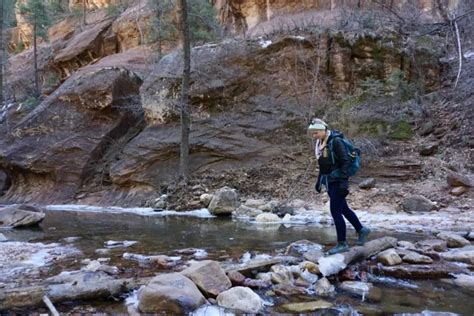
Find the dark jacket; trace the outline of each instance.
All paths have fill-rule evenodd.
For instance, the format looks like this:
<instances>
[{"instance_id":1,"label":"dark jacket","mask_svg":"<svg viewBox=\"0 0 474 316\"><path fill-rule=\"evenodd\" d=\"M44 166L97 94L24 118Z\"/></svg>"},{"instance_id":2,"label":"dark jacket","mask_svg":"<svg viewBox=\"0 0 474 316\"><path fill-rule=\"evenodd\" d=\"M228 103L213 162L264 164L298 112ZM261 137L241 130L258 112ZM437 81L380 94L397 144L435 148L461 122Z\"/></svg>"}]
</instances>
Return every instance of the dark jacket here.
<instances>
[{"instance_id":1,"label":"dark jacket","mask_svg":"<svg viewBox=\"0 0 474 316\"><path fill-rule=\"evenodd\" d=\"M336 131L331 131L327 144L318 160L319 168L319 178L323 175L328 175L328 182L334 182L344 180L348 180L348 170L350 162L347 150L342 140L343 136L342 132ZM335 177L330 173L338 169L339 169L339 176ZM334 156L334 164L331 154L331 147L332 149L332 153Z\"/></svg>"}]
</instances>

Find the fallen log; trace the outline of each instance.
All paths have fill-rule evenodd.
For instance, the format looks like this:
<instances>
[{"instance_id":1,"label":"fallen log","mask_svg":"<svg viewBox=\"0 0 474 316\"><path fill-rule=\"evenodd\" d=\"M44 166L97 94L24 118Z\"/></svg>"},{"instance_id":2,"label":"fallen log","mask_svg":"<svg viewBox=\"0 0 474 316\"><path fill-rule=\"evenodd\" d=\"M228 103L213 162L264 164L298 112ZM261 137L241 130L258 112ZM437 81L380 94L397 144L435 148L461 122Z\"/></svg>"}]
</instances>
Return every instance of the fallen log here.
<instances>
[{"instance_id":1,"label":"fallen log","mask_svg":"<svg viewBox=\"0 0 474 316\"><path fill-rule=\"evenodd\" d=\"M12 288L0 290L0 311L8 311L14 309L36 307L44 304L43 298L47 295L51 304L61 302L73 300L85 300L110 297L133 290L147 283L152 278L125 278L121 279L105 278L101 279L95 278L91 273L85 273L80 277L83 281L75 281L58 284L47 284L47 282L37 286L33 286L17 288Z\"/></svg>"},{"instance_id":2,"label":"fallen log","mask_svg":"<svg viewBox=\"0 0 474 316\"><path fill-rule=\"evenodd\" d=\"M375 255L384 250L389 248L396 247L397 243L397 239L392 237L385 237L378 239L367 242L364 246L358 246L350 248L349 251L342 253L328 256L318 259L319 268L321 272L324 276L327 276L335 274L347 267L350 264L359 260L368 258Z\"/></svg>"}]
</instances>

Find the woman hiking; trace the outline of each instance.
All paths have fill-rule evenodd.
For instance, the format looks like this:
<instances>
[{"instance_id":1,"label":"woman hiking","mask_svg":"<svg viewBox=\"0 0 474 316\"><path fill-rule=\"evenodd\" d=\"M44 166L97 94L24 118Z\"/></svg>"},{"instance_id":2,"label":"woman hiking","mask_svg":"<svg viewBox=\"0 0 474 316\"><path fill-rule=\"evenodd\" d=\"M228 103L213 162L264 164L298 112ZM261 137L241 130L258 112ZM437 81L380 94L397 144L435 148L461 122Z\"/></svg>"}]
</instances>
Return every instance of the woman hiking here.
<instances>
[{"instance_id":1,"label":"woman hiking","mask_svg":"<svg viewBox=\"0 0 474 316\"><path fill-rule=\"evenodd\" d=\"M346 226L344 216L352 225L358 234L358 238L357 245L364 245L365 242L370 232L369 228L362 226L357 216L349 207L347 203L346 198L349 192L348 180L349 176L349 164L350 166L349 154L343 139L343 134L334 130L329 130L328 125L323 121L319 119L313 119L307 129L315 140L315 154L318 161L319 169L318 179L314 187L319 194L324 186L330 198L330 209L336 229L337 235L337 245L328 251L329 255L344 252L350 249L346 240Z\"/></svg>"}]
</instances>

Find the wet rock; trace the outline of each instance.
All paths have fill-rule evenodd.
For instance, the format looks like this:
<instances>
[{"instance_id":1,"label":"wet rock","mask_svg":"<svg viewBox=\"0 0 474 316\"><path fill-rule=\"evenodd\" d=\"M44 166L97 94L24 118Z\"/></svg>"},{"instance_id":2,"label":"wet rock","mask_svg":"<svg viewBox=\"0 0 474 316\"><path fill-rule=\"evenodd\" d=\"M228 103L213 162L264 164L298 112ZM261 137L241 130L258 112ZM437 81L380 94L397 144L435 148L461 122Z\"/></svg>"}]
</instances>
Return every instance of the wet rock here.
<instances>
[{"instance_id":1,"label":"wet rock","mask_svg":"<svg viewBox=\"0 0 474 316\"><path fill-rule=\"evenodd\" d=\"M301 277L299 277L294 281L294 285L300 287L307 288L313 283L309 282Z\"/></svg>"},{"instance_id":2,"label":"wet rock","mask_svg":"<svg viewBox=\"0 0 474 316\"><path fill-rule=\"evenodd\" d=\"M211 201L208 208L211 213L215 215L229 215L238 208L239 204L239 198L238 194L236 190L228 187L223 187L215 192Z\"/></svg>"},{"instance_id":3,"label":"wet rock","mask_svg":"<svg viewBox=\"0 0 474 316\"><path fill-rule=\"evenodd\" d=\"M246 279L246 278L244 275L237 271L229 271L225 274L227 274L227 276L233 285L242 285Z\"/></svg>"},{"instance_id":4,"label":"wet rock","mask_svg":"<svg viewBox=\"0 0 474 316\"><path fill-rule=\"evenodd\" d=\"M447 242L439 239L427 239L429 240L425 240L416 242L415 246L418 248L422 249L424 251L435 251L439 252L443 251L447 249Z\"/></svg>"},{"instance_id":5,"label":"wet rock","mask_svg":"<svg viewBox=\"0 0 474 316\"><path fill-rule=\"evenodd\" d=\"M179 273L171 273L169 274L162 274L154 277L146 287L139 291L139 302L138 306L140 311L146 313L152 313L163 312L179 314L183 314L194 310L205 303L206 300L197 287L191 280Z\"/></svg>"},{"instance_id":6,"label":"wet rock","mask_svg":"<svg viewBox=\"0 0 474 316\"><path fill-rule=\"evenodd\" d=\"M463 186L466 187L471 187L473 186L472 181L470 178L464 175L458 173L452 172L450 172L447 177L447 182L450 186L455 187Z\"/></svg>"},{"instance_id":7,"label":"wet rock","mask_svg":"<svg viewBox=\"0 0 474 316\"><path fill-rule=\"evenodd\" d=\"M102 264L97 260L93 260L86 263L88 264L80 270L84 271L88 271L93 272L102 271L110 275L113 275L118 274L119 270L117 267L108 265Z\"/></svg>"},{"instance_id":8,"label":"wet rock","mask_svg":"<svg viewBox=\"0 0 474 316\"><path fill-rule=\"evenodd\" d=\"M319 266L315 263L311 261L304 261L299 264L299 268L303 271L303 270L307 270L311 273L316 274L316 275L320 273Z\"/></svg>"},{"instance_id":9,"label":"wet rock","mask_svg":"<svg viewBox=\"0 0 474 316\"><path fill-rule=\"evenodd\" d=\"M286 297L290 296L305 295L306 293L306 288L304 287L297 286L287 283L281 283L283 284L279 284L274 287L274 291L277 295L282 296L286 296Z\"/></svg>"},{"instance_id":10,"label":"wet rock","mask_svg":"<svg viewBox=\"0 0 474 316\"><path fill-rule=\"evenodd\" d=\"M402 248L411 249L415 248L415 245L413 243L406 241L398 241L397 245Z\"/></svg>"},{"instance_id":11,"label":"wet rock","mask_svg":"<svg viewBox=\"0 0 474 316\"><path fill-rule=\"evenodd\" d=\"M165 194L164 194L159 197L153 200L146 204L146 206L153 208L156 210L165 210L167 206L167 200L168 196Z\"/></svg>"},{"instance_id":12,"label":"wet rock","mask_svg":"<svg viewBox=\"0 0 474 316\"><path fill-rule=\"evenodd\" d=\"M381 268L381 272L388 276L405 279L430 279L445 278L449 277L452 273L461 273L465 272L465 269L455 264L443 263L438 264L422 265L407 265L385 266Z\"/></svg>"},{"instance_id":13,"label":"wet rock","mask_svg":"<svg viewBox=\"0 0 474 316\"><path fill-rule=\"evenodd\" d=\"M171 257L164 255L153 255L148 257L148 261L151 263L156 265L162 268L171 268L177 265L181 257L177 256L178 257Z\"/></svg>"},{"instance_id":14,"label":"wet rock","mask_svg":"<svg viewBox=\"0 0 474 316\"><path fill-rule=\"evenodd\" d=\"M470 264L474 264L474 246L465 246L465 247L452 250L451 250L447 252L443 252L440 254L441 258L442 258L449 261L455 261L464 262Z\"/></svg>"},{"instance_id":15,"label":"wet rock","mask_svg":"<svg viewBox=\"0 0 474 316\"><path fill-rule=\"evenodd\" d=\"M473 275L465 274L460 274L455 276L455 279L447 279L443 280L444 282L458 286L472 292L474 292L474 277Z\"/></svg>"},{"instance_id":16,"label":"wet rock","mask_svg":"<svg viewBox=\"0 0 474 316\"><path fill-rule=\"evenodd\" d=\"M208 297L215 297L232 286L231 282L220 265L218 261L206 260L196 263L192 264L190 267L181 272L184 275L193 281L204 294Z\"/></svg>"},{"instance_id":17,"label":"wet rock","mask_svg":"<svg viewBox=\"0 0 474 316\"><path fill-rule=\"evenodd\" d=\"M446 241L449 248L458 248L470 245L470 242L466 239L459 235L455 233L449 232L442 232L437 235L437 238L441 239Z\"/></svg>"},{"instance_id":18,"label":"wet rock","mask_svg":"<svg viewBox=\"0 0 474 316\"><path fill-rule=\"evenodd\" d=\"M436 143L429 143L431 144L426 144L422 145L419 151L420 155L425 156L430 156L434 154L438 151L438 144Z\"/></svg>"},{"instance_id":19,"label":"wet rock","mask_svg":"<svg viewBox=\"0 0 474 316\"><path fill-rule=\"evenodd\" d=\"M272 285L271 279L267 281L267 280L246 278L243 283L243 286L251 288L258 288L258 289L271 287Z\"/></svg>"},{"instance_id":20,"label":"wet rock","mask_svg":"<svg viewBox=\"0 0 474 316\"><path fill-rule=\"evenodd\" d=\"M400 257L401 255L403 261L408 263L415 264L429 264L433 263L433 259L427 256L423 255L420 254L413 251L406 251L400 254Z\"/></svg>"},{"instance_id":21,"label":"wet rock","mask_svg":"<svg viewBox=\"0 0 474 316\"><path fill-rule=\"evenodd\" d=\"M122 241L116 241L111 240L104 242L104 244L107 248L114 248L125 247L129 247L137 243L137 241L130 241L126 240Z\"/></svg>"},{"instance_id":22,"label":"wet rock","mask_svg":"<svg viewBox=\"0 0 474 316\"><path fill-rule=\"evenodd\" d=\"M378 254L377 259L380 262L385 265L391 266L399 264L403 261L402 260L396 251L392 248L393 249L388 249Z\"/></svg>"},{"instance_id":23,"label":"wet rock","mask_svg":"<svg viewBox=\"0 0 474 316\"><path fill-rule=\"evenodd\" d=\"M287 248L285 253L289 255L296 256L304 255L305 254L309 252L314 251L315 255L322 251L324 247L321 245L317 243L312 242L308 240L300 240L290 244ZM316 260L317 261L312 261L314 262L318 261Z\"/></svg>"},{"instance_id":24,"label":"wet rock","mask_svg":"<svg viewBox=\"0 0 474 316\"><path fill-rule=\"evenodd\" d=\"M359 188L364 189L369 189L374 188L376 184L376 180L373 178L366 178L368 179L364 179L360 184L359 182Z\"/></svg>"},{"instance_id":25,"label":"wet rock","mask_svg":"<svg viewBox=\"0 0 474 316\"><path fill-rule=\"evenodd\" d=\"M280 204L279 202L275 200L272 200L258 207L261 210L265 212L274 212ZM283 216L288 213L288 214L293 215L293 209L288 207L289 208L285 208L284 212L281 213L281 215L278 211L276 215ZM280 207L279 211L281 209Z\"/></svg>"},{"instance_id":26,"label":"wet rock","mask_svg":"<svg viewBox=\"0 0 474 316\"><path fill-rule=\"evenodd\" d=\"M246 313L258 313L262 311L263 307L263 300L254 292L250 288L244 287L235 287L220 293L217 297L217 301L218 305L227 308L240 311Z\"/></svg>"},{"instance_id":27,"label":"wet rock","mask_svg":"<svg viewBox=\"0 0 474 316\"><path fill-rule=\"evenodd\" d=\"M267 272L263 273L258 273L256 276L256 277L258 280L262 280L266 282L270 282L271 284L271 279L272 273L270 272Z\"/></svg>"},{"instance_id":28,"label":"wet rock","mask_svg":"<svg viewBox=\"0 0 474 316\"><path fill-rule=\"evenodd\" d=\"M307 313L312 312L323 309L331 308L333 305L332 303L322 300L318 300L316 301L305 302L299 303L291 303L282 305L281 307L284 311L292 313Z\"/></svg>"},{"instance_id":29,"label":"wet rock","mask_svg":"<svg viewBox=\"0 0 474 316\"><path fill-rule=\"evenodd\" d=\"M17 206L7 206L0 209L0 227L14 227L12 228L35 226L42 222L45 217L45 213L38 208L32 206L24 205L19 205Z\"/></svg>"},{"instance_id":30,"label":"wet rock","mask_svg":"<svg viewBox=\"0 0 474 316\"><path fill-rule=\"evenodd\" d=\"M204 207L208 207L214 195L205 193L200 195L200 202Z\"/></svg>"},{"instance_id":31,"label":"wet rock","mask_svg":"<svg viewBox=\"0 0 474 316\"><path fill-rule=\"evenodd\" d=\"M468 187L460 186L459 187L455 187L451 189L449 193L454 196L460 196L469 191Z\"/></svg>"},{"instance_id":32,"label":"wet rock","mask_svg":"<svg viewBox=\"0 0 474 316\"><path fill-rule=\"evenodd\" d=\"M436 204L435 204L431 201L425 197L420 195L414 195L404 199L401 204L402 208L407 212L428 212L432 211L436 209Z\"/></svg>"},{"instance_id":33,"label":"wet rock","mask_svg":"<svg viewBox=\"0 0 474 316\"><path fill-rule=\"evenodd\" d=\"M335 293L335 287L331 284L327 278L324 277L322 278L316 282L315 288L315 292L317 295L325 297L325 296L329 296Z\"/></svg>"},{"instance_id":34,"label":"wet rock","mask_svg":"<svg viewBox=\"0 0 474 316\"><path fill-rule=\"evenodd\" d=\"M466 235L466 239L470 240L470 241L474 240L474 232L470 232Z\"/></svg>"},{"instance_id":35,"label":"wet rock","mask_svg":"<svg viewBox=\"0 0 474 316\"><path fill-rule=\"evenodd\" d=\"M239 272L247 276L251 275L253 273L257 274L256 273L269 270L271 266L281 263L283 261L280 259L275 258L271 259L256 259L249 262L243 265L237 265L231 266L226 268L226 271L229 271L234 270Z\"/></svg>"},{"instance_id":36,"label":"wet rock","mask_svg":"<svg viewBox=\"0 0 474 316\"><path fill-rule=\"evenodd\" d=\"M262 211L258 209L252 208L244 205L240 205L232 214L232 216L237 217L249 217L253 218L258 216L258 215L262 214Z\"/></svg>"},{"instance_id":37,"label":"wet rock","mask_svg":"<svg viewBox=\"0 0 474 316\"><path fill-rule=\"evenodd\" d=\"M272 211L272 212L280 217L284 217L283 221L289 221L291 220L291 216L295 214L296 212L295 208L290 206L281 206L279 207L275 207Z\"/></svg>"},{"instance_id":38,"label":"wet rock","mask_svg":"<svg viewBox=\"0 0 474 316\"><path fill-rule=\"evenodd\" d=\"M68 243L72 243L80 239L82 237L67 237L62 239L64 240L64 241Z\"/></svg>"},{"instance_id":39,"label":"wet rock","mask_svg":"<svg viewBox=\"0 0 474 316\"><path fill-rule=\"evenodd\" d=\"M339 286L339 288L345 291L362 296L367 296L369 292L369 290L374 286L370 283L368 283L356 281L343 281Z\"/></svg>"},{"instance_id":40,"label":"wet rock","mask_svg":"<svg viewBox=\"0 0 474 316\"><path fill-rule=\"evenodd\" d=\"M280 216L279 218L278 215L271 213L263 213L256 216L255 220L256 222L265 223L277 223L281 222Z\"/></svg>"},{"instance_id":41,"label":"wet rock","mask_svg":"<svg viewBox=\"0 0 474 316\"><path fill-rule=\"evenodd\" d=\"M257 209L261 207L266 204L265 200L261 199L252 199L250 198L245 201L244 205L251 208L257 208Z\"/></svg>"},{"instance_id":42,"label":"wet rock","mask_svg":"<svg viewBox=\"0 0 474 316\"><path fill-rule=\"evenodd\" d=\"M303 254L304 259L313 262L318 262L319 259L324 256L324 252L321 250L316 249L312 249Z\"/></svg>"},{"instance_id":43,"label":"wet rock","mask_svg":"<svg viewBox=\"0 0 474 316\"><path fill-rule=\"evenodd\" d=\"M291 270L287 267L283 265L274 265L270 269L272 273L271 275L271 279L273 283L280 284L289 283L293 283L294 279Z\"/></svg>"}]
</instances>

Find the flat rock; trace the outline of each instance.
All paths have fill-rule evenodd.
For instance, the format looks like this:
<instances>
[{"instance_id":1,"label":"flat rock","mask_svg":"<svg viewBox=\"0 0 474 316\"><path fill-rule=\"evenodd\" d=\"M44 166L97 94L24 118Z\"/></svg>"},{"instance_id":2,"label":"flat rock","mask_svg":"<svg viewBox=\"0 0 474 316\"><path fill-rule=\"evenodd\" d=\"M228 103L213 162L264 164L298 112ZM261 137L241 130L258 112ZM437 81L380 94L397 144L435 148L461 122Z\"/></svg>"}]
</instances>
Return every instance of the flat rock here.
<instances>
[{"instance_id":1,"label":"flat rock","mask_svg":"<svg viewBox=\"0 0 474 316\"><path fill-rule=\"evenodd\" d=\"M251 273L265 272L269 270L272 265L278 264L282 262L282 259L274 258L272 259L266 259L260 260L262 259L253 260L243 265L233 265L226 268L225 270L228 271L234 270L239 272L247 276L253 274Z\"/></svg>"},{"instance_id":2,"label":"flat rock","mask_svg":"<svg viewBox=\"0 0 474 316\"><path fill-rule=\"evenodd\" d=\"M447 279L443 280L444 282L452 284L458 286L467 290L471 292L474 292L474 277L473 275L465 274L458 274L460 275L456 275L454 279Z\"/></svg>"},{"instance_id":3,"label":"flat rock","mask_svg":"<svg viewBox=\"0 0 474 316\"><path fill-rule=\"evenodd\" d=\"M401 256L403 261L407 263L416 264L429 264L433 263L433 259L427 256L418 253L413 251L407 251L404 253L399 255Z\"/></svg>"},{"instance_id":4,"label":"flat rock","mask_svg":"<svg viewBox=\"0 0 474 316\"><path fill-rule=\"evenodd\" d=\"M458 248L470 245L470 241L466 239L458 234L451 232L442 232L437 235L437 238L441 239L446 241L449 248Z\"/></svg>"},{"instance_id":5,"label":"flat rock","mask_svg":"<svg viewBox=\"0 0 474 316\"><path fill-rule=\"evenodd\" d=\"M459 187L455 187L451 189L449 193L454 196L460 196L469 191L468 187L460 186Z\"/></svg>"},{"instance_id":6,"label":"flat rock","mask_svg":"<svg viewBox=\"0 0 474 316\"><path fill-rule=\"evenodd\" d=\"M218 261L206 260L199 262L193 264L188 268L182 271L181 273L193 281L202 292L208 297L216 297L220 293L228 289L232 286L231 282L220 265Z\"/></svg>"},{"instance_id":7,"label":"flat rock","mask_svg":"<svg viewBox=\"0 0 474 316\"><path fill-rule=\"evenodd\" d=\"M252 217L250 218L256 217L264 212L261 211L261 210L254 208L249 207L245 205L240 205L232 214L232 216L237 217Z\"/></svg>"},{"instance_id":8,"label":"flat rock","mask_svg":"<svg viewBox=\"0 0 474 316\"><path fill-rule=\"evenodd\" d=\"M217 301L218 305L227 308L235 310L246 313L258 313L262 311L263 307L263 300L254 292L250 288L246 287L237 286L225 291L221 293L217 296Z\"/></svg>"},{"instance_id":9,"label":"flat rock","mask_svg":"<svg viewBox=\"0 0 474 316\"><path fill-rule=\"evenodd\" d=\"M465 272L465 269L454 264L446 263L438 263L440 264L420 265L411 265L407 264L392 266L385 266L381 268L381 272L388 276L405 279L432 279L445 278L449 277L452 273L461 273Z\"/></svg>"},{"instance_id":10,"label":"flat rock","mask_svg":"<svg viewBox=\"0 0 474 316\"><path fill-rule=\"evenodd\" d=\"M439 239L426 239L428 240L424 240L416 242L415 246L418 248L422 249L424 251L435 251L439 252L444 251L447 249L447 242L443 240Z\"/></svg>"},{"instance_id":11,"label":"flat rock","mask_svg":"<svg viewBox=\"0 0 474 316\"><path fill-rule=\"evenodd\" d=\"M449 261L455 261L464 262L470 264L474 264L474 246L464 246L466 247L454 249L449 251L440 253L441 258L442 258Z\"/></svg>"},{"instance_id":12,"label":"flat rock","mask_svg":"<svg viewBox=\"0 0 474 316\"><path fill-rule=\"evenodd\" d=\"M384 251L378 254L377 259L380 262L385 265L391 266L396 265L402 263L402 260L399 255L395 250L396 249L391 248Z\"/></svg>"},{"instance_id":13,"label":"flat rock","mask_svg":"<svg viewBox=\"0 0 474 316\"><path fill-rule=\"evenodd\" d=\"M153 278L147 286L140 291L138 296L139 302L138 307L141 312L148 313L153 313L164 312L178 314L182 314L193 311L206 302L206 300L197 287L190 279L179 273L171 273L167 274L161 274Z\"/></svg>"},{"instance_id":14,"label":"flat rock","mask_svg":"<svg viewBox=\"0 0 474 316\"><path fill-rule=\"evenodd\" d=\"M282 305L281 307L284 311L292 313L305 313L317 311L317 310L330 308L334 305L332 303L322 300L318 300L316 301L305 302L299 303L291 303Z\"/></svg>"},{"instance_id":15,"label":"flat rock","mask_svg":"<svg viewBox=\"0 0 474 316\"><path fill-rule=\"evenodd\" d=\"M312 242L308 240L300 240L290 244L287 248L285 253L289 255L298 256L304 255L305 254L309 252L313 252L315 255L319 255L319 253L323 251L324 247L320 244ZM316 262L318 260L314 261L312 262ZM306 260L312 261L308 259Z\"/></svg>"},{"instance_id":16,"label":"flat rock","mask_svg":"<svg viewBox=\"0 0 474 316\"><path fill-rule=\"evenodd\" d=\"M306 289L305 287L298 286L287 283L281 283L283 284L279 284L274 287L274 291L277 295L281 296L285 296L287 297L292 296L305 295L307 294Z\"/></svg>"},{"instance_id":17,"label":"flat rock","mask_svg":"<svg viewBox=\"0 0 474 316\"><path fill-rule=\"evenodd\" d=\"M356 281L343 281L339 286L340 289L362 296L367 296L370 290L373 286L371 283L368 283Z\"/></svg>"}]
</instances>

